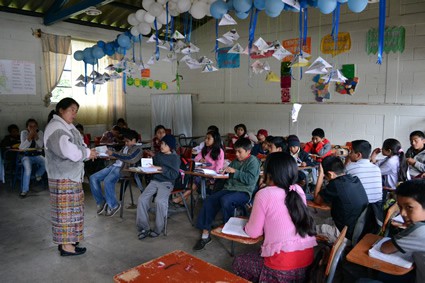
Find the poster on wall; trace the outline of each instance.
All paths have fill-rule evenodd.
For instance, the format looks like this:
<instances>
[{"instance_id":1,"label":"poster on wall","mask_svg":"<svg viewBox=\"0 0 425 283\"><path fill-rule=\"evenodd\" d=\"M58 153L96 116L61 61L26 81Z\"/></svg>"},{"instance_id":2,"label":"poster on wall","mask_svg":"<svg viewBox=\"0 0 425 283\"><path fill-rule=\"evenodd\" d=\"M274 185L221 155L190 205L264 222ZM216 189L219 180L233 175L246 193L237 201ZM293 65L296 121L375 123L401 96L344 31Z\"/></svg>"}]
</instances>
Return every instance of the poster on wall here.
<instances>
[{"instance_id":1,"label":"poster on wall","mask_svg":"<svg viewBox=\"0 0 425 283\"><path fill-rule=\"evenodd\" d=\"M293 54L295 54L299 53L299 44L300 46L299 38L295 38L293 39L283 40L282 42L282 46L287 50ZM302 46L303 53L304 52L311 54L311 37L307 37L306 40L305 45ZM286 56L283 60L283 61L288 62L292 61L293 57L293 55L289 55L291 56Z\"/></svg>"},{"instance_id":2,"label":"poster on wall","mask_svg":"<svg viewBox=\"0 0 425 283\"><path fill-rule=\"evenodd\" d=\"M240 54L236 53L228 53L228 51L232 48L230 47L226 47L222 48L218 48L218 57L217 61L218 67L219 69L226 68L239 68L240 64Z\"/></svg>"},{"instance_id":3,"label":"poster on wall","mask_svg":"<svg viewBox=\"0 0 425 283\"><path fill-rule=\"evenodd\" d=\"M36 88L35 67L35 63L27 61L11 60L0 60L0 95L36 95Z\"/></svg>"}]
</instances>

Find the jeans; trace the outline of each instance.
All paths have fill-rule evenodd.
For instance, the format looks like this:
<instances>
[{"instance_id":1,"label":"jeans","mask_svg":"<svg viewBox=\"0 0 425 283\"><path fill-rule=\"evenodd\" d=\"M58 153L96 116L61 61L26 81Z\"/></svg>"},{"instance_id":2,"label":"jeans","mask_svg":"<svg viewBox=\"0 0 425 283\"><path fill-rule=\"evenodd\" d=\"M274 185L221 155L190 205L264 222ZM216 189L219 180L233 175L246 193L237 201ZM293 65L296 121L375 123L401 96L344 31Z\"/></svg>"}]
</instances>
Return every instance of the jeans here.
<instances>
[{"instance_id":1,"label":"jeans","mask_svg":"<svg viewBox=\"0 0 425 283\"><path fill-rule=\"evenodd\" d=\"M22 192L28 192L29 190L29 186L32 169L32 165L37 164L38 168L35 174L37 178L38 177L42 177L45 172L45 159L42 155L38 155L36 156L25 156L21 159L24 170L23 178L22 183Z\"/></svg>"},{"instance_id":2,"label":"jeans","mask_svg":"<svg viewBox=\"0 0 425 283\"><path fill-rule=\"evenodd\" d=\"M211 229L211 225L214 220L216 215L219 211L221 209L223 216L223 222L226 223L234 214L234 207L245 205L250 199L248 193L244 192L225 190L221 190L211 195L206 198L199 214L197 224L197 228L210 231Z\"/></svg>"},{"instance_id":3,"label":"jeans","mask_svg":"<svg viewBox=\"0 0 425 283\"><path fill-rule=\"evenodd\" d=\"M90 176L89 181L90 179L90 188L93 195L96 201L96 205L101 205L106 201L109 208L113 209L117 207L118 203L116 199L115 186L118 181L120 177L120 167L114 166L110 166L101 170ZM101 181L104 181L105 196L102 194L101 185Z\"/></svg>"}]
</instances>

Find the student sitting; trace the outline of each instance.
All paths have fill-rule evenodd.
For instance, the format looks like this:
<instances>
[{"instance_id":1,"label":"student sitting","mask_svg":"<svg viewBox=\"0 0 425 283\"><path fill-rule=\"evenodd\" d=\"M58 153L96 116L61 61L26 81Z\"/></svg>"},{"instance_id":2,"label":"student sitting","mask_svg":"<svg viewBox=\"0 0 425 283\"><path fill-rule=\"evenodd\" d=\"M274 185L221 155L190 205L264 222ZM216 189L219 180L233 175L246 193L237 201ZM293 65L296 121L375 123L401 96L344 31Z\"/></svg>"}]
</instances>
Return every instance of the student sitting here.
<instances>
[{"instance_id":1,"label":"student sitting","mask_svg":"<svg viewBox=\"0 0 425 283\"><path fill-rule=\"evenodd\" d=\"M199 154L205 145L205 143L203 140L200 144L192 149L192 154L196 155ZM217 132L219 135L220 136L218 127L214 125L208 126L207 133L211 131ZM221 137L220 138L221 140Z\"/></svg>"},{"instance_id":2,"label":"student sitting","mask_svg":"<svg viewBox=\"0 0 425 283\"><path fill-rule=\"evenodd\" d=\"M161 152L161 149L162 139L166 134L166 130L164 126L162 125L157 125L154 130L154 136L152 140L152 145L153 151L148 150L144 151L148 154L147 155L152 157L153 156L156 154Z\"/></svg>"},{"instance_id":3,"label":"student sitting","mask_svg":"<svg viewBox=\"0 0 425 283\"><path fill-rule=\"evenodd\" d=\"M85 145L88 146L90 145L90 141L89 136L84 133L84 128L82 124L79 124L75 125L75 126L78 131L79 131Z\"/></svg>"},{"instance_id":4,"label":"student sitting","mask_svg":"<svg viewBox=\"0 0 425 283\"><path fill-rule=\"evenodd\" d=\"M124 118L118 118L116 122L116 125L121 128L124 129L122 128L128 129L128 125Z\"/></svg>"},{"instance_id":5,"label":"student sitting","mask_svg":"<svg viewBox=\"0 0 425 283\"><path fill-rule=\"evenodd\" d=\"M163 230L165 225L165 219L168 213L168 201L170 194L173 189L175 182L179 175L180 162L180 157L175 153L176 147L176 139L171 135L165 135L161 141L161 152L157 154L153 157L153 166L162 172L153 175L152 179L140 196L138 200L136 224L138 231L138 238L141 240L147 237L158 237ZM148 211L150 207L151 200L154 194L156 194L155 201L156 212L155 229L151 229L149 223L149 216Z\"/></svg>"},{"instance_id":6,"label":"student sitting","mask_svg":"<svg viewBox=\"0 0 425 283\"><path fill-rule=\"evenodd\" d=\"M121 130L120 126L114 125L111 130L112 131L107 131L104 133L103 134L100 141L100 144L118 144L123 143L122 137L120 132Z\"/></svg>"},{"instance_id":7,"label":"student sitting","mask_svg":"<svg viewBox=\"0 0 425 283\"><path fill-rule=\"evenodd\" d=\"M396 190L397 200L398 205L400 208L400 213L403 218L404 222L407 226L407 228L398 234L394 235L391 239L381 245L381 252L389 254L399 251L404 254L412 256L416 266L416 283L425 282L425 207L425 179L414 179L400 184Z\"/></svg>"},{"instance_id":8,"label":"student sitting","mask_svg":"<svg viewBox=\"0 0 425 283\"><path fill-rule=\"evenodd\" d=\"M425 170L425 134L421 131L415 131L410 134L410 141L411 147L407 150L406 154L407 162L409 166L409 171L411 178L419 178L424 176Z\"/></svg>"},{"instance_id":9,"label":"student sitting","mask_svg":"<svg viewBox=\"0 0 425 283\"><path fill-rule=\"evenodd\" d=\"M224 189L213 194L207 197L200 211L196 227L202 230L202 235L200 239L193 248L195 250L202 250L207 244L211 242L210 232L212 223L219 210L221 210L223 217L223 222L226 223L229 218L233 216L235 206L241 206L246 204L250 199L255 188L260 172L260 163L258 159L250 154L252 146L251 141L246 138L240 138L235 142L236 159L230 163L228 167L224 169L224 172L229 173L229 178L224 185Z\"/></svg>"},{"instance_id":10,"label":"student sitting","mask_svg":"<svg viewBox=\"0 0 425 283\"><path fill-rule=\"evenodd\" d=\"M106 210L106 216L113 216L121 209L121 204L117 202L115 191L115 186L121 176L126 176L128 173L123 172L123 169L130 167L130 165L138 162L141 158L144 150L139 146L136 145L138 134L132 130L123 130L122 133L124 139L125 145L119 152L113 152L108 149L107 154L117 159L115 163L101 170L90 176L90 188L97 205L97 214L101 215ZM104 184L105 195L102 194L101 185L102 180Z\"/></svg>"},{"instance_id":11,"label":"student sitting","mask_svg":"<svg viewBox=\"0 0 425 283\"><path fill-rule=\"evenodd\" d=\"M316 162L309 156L309 154L304 151L300 146L300 141L296 135L289 135L287 139L288 144L289 152L291 155L296 161L298 165L298 166L302 167L309 166L315 166Z\"/></svg>"},{"instance_id":12,"label":"student sitting","mask_svg":"<svg viewBox=\"0 0 425 283\"><path fill-rule=\"evenodd\" d=\"M345 225L348 226L347 234L346 238L351 240L356 222L362 212L368 206L368 199L362 184L358 178L349 174L345 174L343 162L337 157L330 156L323 159L319 169L319 174L314 193L314 202L320 205L326 203L331 204L331 211L332 221L327 220L328 224L317 225L318 234L326 235L330 242L334 242ZM322 189L324 179L328 180L328 185Z\"/></svg>"},{"instance_id":13,"label":"student sitting","mask_svg":"<svg viewBox=\"0 0 425 283\"><path fill-rule=\"evenodd\" d=\"M30 151L25 153L25 156L22 157L22 164L24 168L24 174L22 182L22 191L20 194L21 199L27 196L29 190L29 186L32 169L32 165L35 164L39 167L38 168L35 174L37 181L40 181L42 177L45 172L45 158L41 154L43 153L40 151ZM42 131L38 129L38 122L34 119L28 119L26 123L26 130L22 131L20 136L21 142L18 149L42 149L44 145L44 141L43 140L44 136Z\"/></svg>"},{"instance_id":14,"label":"student sitting","mask_svg":"<svg viewBox=\"0 0 425 283\"><path fill-rule=\"evenodd\" d=\"M352 149L346 161L347 162L346 169L347 173L359 178L367 194L369 203L375 203L379 202L383 200L382 185L382 179L381 172L378 166L370 162L369 158L371 151L371 146L369 142L364 140L356 140L352 142Z\"/></svg>"},{"instance_id":15,"label":"student sitting","mask_svg":"<svg viewBox=\"0 0 425 283\"><path fill-rule=\"evenodd\" d=\"M322 159L332 154L331 148L331 144L329 140L325 138L325 134L323 129L319 128L317 128L313 130L312 135L312 140L306 144L303 150L308 153L316 156L318 162L321 162Z\"/></svg>"},{"instance_id":16,"label":"student sitting","mask_svg":"<svg viewBox=\"0 0 425 283\"><path fill-rule=\"evenodd\" d=\"M260 154L261 155L267 155L268 152L266 144L266 138L268 137L268 133L267 130L263 129L259 129L261 130L258 130L257 135L258 143L255 144L251 152L252 155L256 156Z\"/></svg>"},{"instance_id":17,"label":"student sitting","mask_svg":"<svg viewBox=\"0 0 425 283\"><path fill-rule=\"evenodd\" d=\"M297 179L298 171L297 164L288 153L279 152L269 154L266 160L264 173L267 186L259 191L256 195L251 214L248 222L245 227L245 231L252 239L264 235L264 240L261 250L261 254L255 252L237 256L233 263L233 269L236 274L252 282L304 282L308 268L313 261L314 253L313 248L316 244L314 221L307 208L305 195L302 189L295 183Z\"/></svg>"},{"instance_id":18,"label":"student sitting","mask_svg":"<svg viewBox=\"0 0 425 283\"><path fill-rule=\"evenodd\" d=\"M279 152L288 152L288 144L286 140L283 137L279 136L275 136L271 138L269 142L269 155L270 153Z\"/></svg>"},{"instance_id":19,"label":"student sitting","mask_svg":"<svg viewBox=\"0 0 425 283\"><path fill-rule=\"evenodd\" d=\"M234 147L235 142L240 138L247 138L252 142L250 143L254 144L258 142L258 140L254 133L248 132L246 126L243 124L239 124L234 127L235 136L234 134L231 138L230 145L228 146L233 147Z\"/></svg>"},{"instance_id":20,"label":"student sitting","mask_svg":"<svg viewBox=\"0 0 425 283\"><path fill-rule=\"evenodd\" d=\"M14 124L10 124L7 129L9 134L5 136L1 142L0 146L2 149L5 148L10 148L12 147L20 144L20 135L18 126Z\"/></svg>"}]
</instances>

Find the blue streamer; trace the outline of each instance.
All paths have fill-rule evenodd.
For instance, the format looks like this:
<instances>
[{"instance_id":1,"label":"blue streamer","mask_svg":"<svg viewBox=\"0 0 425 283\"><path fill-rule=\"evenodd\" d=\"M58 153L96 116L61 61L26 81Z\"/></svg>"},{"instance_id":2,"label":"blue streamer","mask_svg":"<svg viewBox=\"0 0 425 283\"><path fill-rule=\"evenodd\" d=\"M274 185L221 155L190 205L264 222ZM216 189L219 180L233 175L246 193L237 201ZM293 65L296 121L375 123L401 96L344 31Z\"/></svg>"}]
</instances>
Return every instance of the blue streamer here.
<instances>
[{"instance_id":1,"label":"blue streamer","mask_svg":"<svg viewBox=\"0 0 425 283\"><path fill-rule=\"evenodd\" d=\"M165 39L168 43L169 41L169 32L168 34L169 29L169 25L168 16L169 12L168 7L168 1L166 4L166 28Z\"/></svg>"},{"instance_id":2,"label":"blue streamer","mask_svg":"<svg viewBox=\"0 0 425 283\"><path fill-rule=\"evenodd\" d=\"M303 27L302 29L303 21L303 8L300 8L299 19L299 52L300 56L302 56L303 36Z\"/></svg>"},{"instance_id":3,"label":"blue streamer","mask_svg":"<svg viewBox=\"0 0 425 283\"><path fill-rule=\"evenodd\" d=\"M260 10L256 9L252 5L251 11L251 15L249 33L249 53L250 53L253 43L253 41L255 37L255 32L258 16L259 11ZM255 12L254 13L254 8L255 10ZM250 57L250 54L249 55Z\"/></svg>"},{"instance_id":4,"label":"blue streamer","mask_svg":"<svg viewBox=\"0 0 425 283\"><path fill-rule=\"evenodd\" d=\"M124 65L123 78L122 82L123 80L123 91L125 95L126 93L126 70L125 72L126 68L126 64L127 66L125 59L124 61ZM126 53L126 49L124 47L124 49L123 56L124 54L123 58L125 58Z\"/></svg>"},{"instance_id":5,"label":"blue streamer","mask_svg":"<svg viewBox=\"0 0 425 283\"><path fill-rule=\"evenodd\" d=\"M332 33L331 35L333 39L334 43L334 49L336 53L338 49L338 40L339 26L340 8L340 2L337 2L337 6L334 11L333 14L333 24Z\"/></svg>"},{"instance_id":6,"label":"blue streamer","mask_svg":"<svg viewBox=\"0 0 425 283\"><path fill-rule=\"evenodd\" d=\"M191 38L192 26L192 20L193 18L191 14L189 14L189 20L188 33L187 38L189 43L191 42Z\"/></svg>"},{"instance_id":7,"label":"blue streamer","mask_svg":"<svg viewBox=\"0 0 425 283\"><path fill-rule=\"evenodd\" d=\"M188 12L185 13L184 22L184 32L185 40L186 44L188 41L187 36L188 30L187 32L188 22Z\"/></svg>"},{"instance_id":8,"label":"blue streamer","mask_svg":"<svg viewBox=\"0 0 425 283\"><path fill-rule=\"evenodd\" d=\"M139 34L139 58L140 62L144 65L142 57L142 36L143 35Z\"/></svg>"},{"instance_id":9,"label":"blue streamer","mask_svg":"<svg viewBox=\"0 0 425 283\"><path fill-rule=\"evenodd\" d=\"M170 28L170 34L173 35L174 33L174 18L172 15L171 19ZM173 49L173 47L174 43L172 38L169 42L170 46L170 51L174 50Z\"/></svg>"},{"instance_id":10,"label":"blue streamer","mask_svg":"<svg viewBox=\"0 0 425 283\"><path fill-rule=\"evenodd\" d=\"M93 85L92 90L93 91L92 93L94 96L95 92L95 85L94 81L95 79L95 75L94 70L95 72L94 65L92 65L92 74L93 72L92 81L92 87ZM97 58L96 60L96 65L97 63Z\"/></svg>"},{"instance_id":11,"label":"blue streamer","mask_svg":"<svg viewBox=\"0 0 425 283\"><path fill-rule=\"evenodd\" d=\"M303 11L304 9L304 27L303 42L303 46L307 45L306 44L307 39L308 25L308 8L304 8Z\"/></svg>"},{"instance_id":12,"label":"blue streamer","mask_svg":"<svg viewBox=\"0 0 425 283\"><path fill-rule=\"evenodd\" d=\"M85 93L87 96L87 82L88 84L87 77L87 63L84 62L85 76L84 80L85 82Z\"/></svg>"},{"instance_id":13,"label":"blue streamer","mask_svg":"<svg viewBox=\"0 0 425 283\"><path fill-rule=\"evenodd\" d=\"M218 61L218 37L219 21L220 20L216 19L215 30L216 37L215 46L215 57L217 63Z\"/></svg>"},{"instance_id":14,"label":"blue streamer","mask_svg":"<svg viewBox=\"0 0 425 283\"><path fill-rule=\"evenodd\" d=\"M386 10L386 0L380 0L379 7L379 26L378 45L378 57L377 64L382 64L382 57L384 46L385 28L386 14L385 16Z\"/></svg>"},{"instance_id":15,"label":"blue streamer","mask_svg":"<svg viewBox=\"0 0 425 283\"><path fill-rule=\"evenodd\" d=\"M160 56L159 48L158 44L159 46L158 37L159 35L157 25L157 21L155 17L154 24L156 36L156 43L155 56L157 61L159 60Z\"/></svg>"}]
</instances>

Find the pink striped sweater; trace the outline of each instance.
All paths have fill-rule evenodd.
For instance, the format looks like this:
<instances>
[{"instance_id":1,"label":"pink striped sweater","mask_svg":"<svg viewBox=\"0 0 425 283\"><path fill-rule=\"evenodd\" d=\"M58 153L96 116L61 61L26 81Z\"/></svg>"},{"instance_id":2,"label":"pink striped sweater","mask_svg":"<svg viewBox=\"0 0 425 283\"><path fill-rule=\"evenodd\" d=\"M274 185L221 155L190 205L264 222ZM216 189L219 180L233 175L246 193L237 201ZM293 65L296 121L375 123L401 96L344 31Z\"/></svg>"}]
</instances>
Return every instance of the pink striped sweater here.
<instances>
[{"instance_id":1,"label":"pink striped sweater","mask_svg":"<svg viewBox=\"0 0 425 283\"><path fill-rule=\"evenodd\" d=\"M208 167L204 167L210 169L211 169L217 172L218 173L220 169L222 169L224 165L224 152L221 148L220 150L220 153L217 160L213 160L210 154L212 152L210 151L209 150L204 159L205 159L205 163L211 163L212 165ZM197 156L193 159L197 162L198 162L203 158L202 155L202 151L197 154Z\"/></svg>"}]
</instances>

